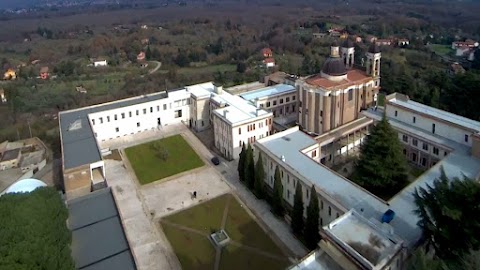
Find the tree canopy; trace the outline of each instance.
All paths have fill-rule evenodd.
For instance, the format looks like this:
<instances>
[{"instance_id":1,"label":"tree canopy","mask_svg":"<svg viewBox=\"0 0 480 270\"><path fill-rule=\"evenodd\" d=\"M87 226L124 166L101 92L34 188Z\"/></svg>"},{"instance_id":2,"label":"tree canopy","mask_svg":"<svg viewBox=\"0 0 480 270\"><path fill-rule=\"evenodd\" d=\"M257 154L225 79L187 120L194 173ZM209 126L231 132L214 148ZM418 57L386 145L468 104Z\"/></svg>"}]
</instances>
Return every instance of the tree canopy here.
<instances>
[{"instance_id":1,"label":"tree canopy","mask_svg":"<svg viewBox=\"0 0 480 270\"><path fill-rule=\"evenodd\" d=\"M245 173L244 175L247 186L252 190L254 189L255 175L255 166L254 162L253 151L251 145L249 144L246 151L245 160Z\"/></svg>"},{"instance_id":2,"label":"tree canopy","mask_svg":"<svg viewBox=\"0 0 480 270\"><path fill-rule=\"evenodd\" d=\"M303 202L302 185L298 183L297 182L294 198L294 202L292 214L291 227L293 232L297 234L301 234L303 230L304 224L304 207Z\"/></svg>"},{"instance_id":3,"label":"tree canopy","mask_svg":"<svg viewBox=\"0 0 480 270\"><path fill-rule=\"evenodd\" d=\"M239 176L240 181L244 181L245 179L245 158L246 152L245 143L242 144L242 149L239 155L239 157L238 168L237 168Z\"/></svg>"},{"instance_id":4,"label":"tree canopy","mask_svg":"<svg viewBox=\"0 0 480 270\"><path fill-rule=\"evenodd\" d=\"M264 197L264 181L265 175L264 171L262 154L260 152L259 154L256 165L255 166L255 174L254 191L255 195L260 199Z\"/></svg>"},{"instance_id":5,"label":"tree canopy","mask_svg":"<svg viewBox=\"0 0 480 270\"><path fill-rule=\"evenodd\" d=\"M67 210L57 191L52 188L40 188L30 193L14 194L7 194L0 197L0 258L0 269L48 269L65 270L74 269L74 265L70 250L71 238L71 234L66 225L66 220L68 216Z\"/></svg>"},{"instance_id":6,"label":"tree canopy","mask_svg":"<svg viewBox=\"0 0 480 270\"><path fill-rule=\"evenodd\" d=\"M418 225L422 228L424 236L430 244L434 247L436 252L441 258L454 259L461 257L470 250L478 250L480 247L480 222L477 217L480 215L480 183L466 177L462 180L457 178L449 179L446 175L442 166L441 176L425 188L419 188L414 192L415 202L417 206L416 212L420 219Z\"/></svg>"},{"instance_id":7,"label":"tree canopy","mask_svg":"<svg viewBox=\"0 0 480 270\"><path fill-rule=\"evenodd\" d=\"M385 117L372 129L370 134L366 139L361 148L360 155L353 178L354 181L375 193L377 192L390 196L396 193L399 189L405 185L408 177L407 172L407 163L405 157L402 152L402 147L397 133L390 125Z\"/></svg>"},{"instance_id":8,"label":"tree canopy","mask_svg":"<svg viewBox=\"0 0 480 270\"><path fill-rule=\"evenodd\" d=\"M305 225L304 236L306 243L307 247L311 250L316 249L319 241L320 241L319 228L319 204L317 194L315 189L313 185L310 192L310 198L309 205L307 208L307 217Z\"/></svg>"},{"instance_id":9,"label":"tree canopy","mask_svg":"<svg viewBox=\"0 0 480 270\"><path fill-rule=\"evenodd\" d=\"M278 165L275 170L274 177L274 185L272 199L272 205L273 211L276 215L281 216L283 216L285 209L284 210L283 199L283 187L280 176L280 171Z\"/></svg>"}]
</instances>

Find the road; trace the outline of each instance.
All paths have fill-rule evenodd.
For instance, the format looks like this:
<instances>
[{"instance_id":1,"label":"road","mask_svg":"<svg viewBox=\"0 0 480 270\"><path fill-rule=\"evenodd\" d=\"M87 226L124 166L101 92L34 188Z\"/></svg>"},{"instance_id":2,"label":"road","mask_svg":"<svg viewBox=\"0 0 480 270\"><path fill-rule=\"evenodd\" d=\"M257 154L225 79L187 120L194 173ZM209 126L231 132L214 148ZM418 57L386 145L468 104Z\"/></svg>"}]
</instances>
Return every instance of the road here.
<instances>
[{"instance_id":1,"label":"road","mask_svg":"<svg viewBox=\"0 0 480 270\"><path fill-rule=\"evenodd\" d=\"M149 71L149 74L152 74L156 72L161 67L162 63L158 61L150 61L148 62L155 63L157 66L155 68Z\"/></svg>"}]
</instances>

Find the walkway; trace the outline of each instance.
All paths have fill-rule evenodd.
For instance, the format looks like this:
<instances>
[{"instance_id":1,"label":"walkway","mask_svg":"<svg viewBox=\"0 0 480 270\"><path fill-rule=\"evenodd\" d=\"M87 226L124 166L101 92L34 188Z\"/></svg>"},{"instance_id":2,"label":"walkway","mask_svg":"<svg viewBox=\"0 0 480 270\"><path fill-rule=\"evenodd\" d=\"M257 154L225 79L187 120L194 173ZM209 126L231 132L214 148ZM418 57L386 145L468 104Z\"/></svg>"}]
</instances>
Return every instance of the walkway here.
<instances>
[{"instance_id":1,"label":"walkway","mask_svg":"<svg viewBox=\"0 0 480 270\"><path fill-rule=\"evenodd\" d=\"M176 270L181 270L181 266L166 237L161 230L158 230L155 222L151 219L147 208L143 202L143 195L139 192L137 183L125 168L129 164L123 165L121 161L106 160L107 182L112 189L113 193L132 253L139 270L167 269Z\"/></svg>"},{"instance_id":2,"label":"walkway","mask_svg":"<svg viewBox=\"0 0 480 270\"><path fill-rule=\"evenodd\" d=\"M222 159L222 163L216 167L223 175L232 189L240 198L265 226L263 226L277 236L282 242L285 245L291 250L293 254L300 258L304 257L308 252L301 242L294 237L287 223L284 221L277 218L271 213L269 204L263 200L258 200L253 193L244 186L239 180L237 170L238 160L228 162Z\"/></svg>"}]
</instances>

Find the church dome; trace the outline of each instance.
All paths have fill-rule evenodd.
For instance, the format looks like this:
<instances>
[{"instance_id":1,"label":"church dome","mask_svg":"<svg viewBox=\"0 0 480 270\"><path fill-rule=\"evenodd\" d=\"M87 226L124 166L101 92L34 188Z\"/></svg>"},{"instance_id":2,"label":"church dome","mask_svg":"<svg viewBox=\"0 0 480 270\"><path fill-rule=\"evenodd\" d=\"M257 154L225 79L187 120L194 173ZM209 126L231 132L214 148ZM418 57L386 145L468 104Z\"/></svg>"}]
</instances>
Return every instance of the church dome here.
<instances>
[{"instance_id":1,"label":"church dome","mask_svg":"<svg viewBox=\"0 0 480 270\"><path fill-rule=\"evenodd\" d=\"M375 42L373 43L372 43L368 50L369 53L380 53L381 51L380 52L380 48Z\"/></svg>"},{"instance_id":2,"label":"church dome","mask_svg":"<svg viewBox=\"0 0 480 270\"><path fill-rule=\"evenodd\" d=\"M339 57L333 58L335 57L329 57L325 62L321 71L325 74L332 76L341 76L347 74L347 70L345 65L343 59Z\"/></svg>"},{"instance_id":3,"label":"church dome","mask_svg":"<svg viewBox=\"0 0 480 270\"><path fill-rule=\"evenodd\" d=\"M31 178L27 179L20 180L11 185L5 190L0 194L1 195L11 193L23 193L30 192L40 187L44 187L47 186L43 181Z\"/></svg>"}]
</instances>

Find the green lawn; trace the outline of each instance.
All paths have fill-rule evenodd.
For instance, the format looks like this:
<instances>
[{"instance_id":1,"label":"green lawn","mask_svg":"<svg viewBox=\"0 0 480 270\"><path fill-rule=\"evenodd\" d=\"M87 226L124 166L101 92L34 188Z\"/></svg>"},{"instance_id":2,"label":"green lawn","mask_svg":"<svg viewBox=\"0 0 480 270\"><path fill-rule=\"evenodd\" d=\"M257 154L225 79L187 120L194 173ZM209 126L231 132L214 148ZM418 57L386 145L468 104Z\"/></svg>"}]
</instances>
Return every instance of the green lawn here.
<instances>
[{"instance_id":1,"label":"green lawn","mask_svg":"<svg viewBox=\"0 0 480 270\"><path fill-rule=\"evenodd\" d=\"M236 65L226 64L223 64L219 65L212 65L201 67L189 67L181 68L178 70L178 74L187 75L194 74L192 73L201 74L212 74L216 72L222 72L235 71L236 69Z\"/></svg>"},{"instance_id":2,"label":"green lawn","mask_svg":"<svg viewBox=\"0 0 480 270\"><path fill-rule=\"evenodd\" d=\"M231 238L231 242L221 250L219 269L247 269L251 270L274 269L284 269L290 265L288 258L289 254L285 254L262 229L231 194L226 194L191 208L167 217L161 220L161 225L175 252L184 270L197 269L214 269L215 253L215 247L210 241L209 236L212 232L221 229L225 208L228 204L224 229ZM177 225L187 227L188 229L177 227Z\"/></svg>"},{"instance_id":3,"label":"green lawn","mask_svg":"<svg viewBox=\"0 0 480 270\"><path fill-rule=\"evenodd\" d=\"M452 50L450 46L448 45L434 44L430 44L430 49L434 52L439 55L444 56L448 55Z\"/></svg>"},{"instance_id":4,"label":"green lawn","mask_svg":"<svg viewBox=\"0 0 480 270\"><path fill-rule=\"evenodd\" d=\"M186 171L203 166L204 163L181 135L177 135L170 137L125 149L125 152L133 168L140 183L145 184L158 180ZM160 152L166 151L166 159L163 159ZM159 151L158 145L162 150Z\"/></svg>"}]
</instances>

